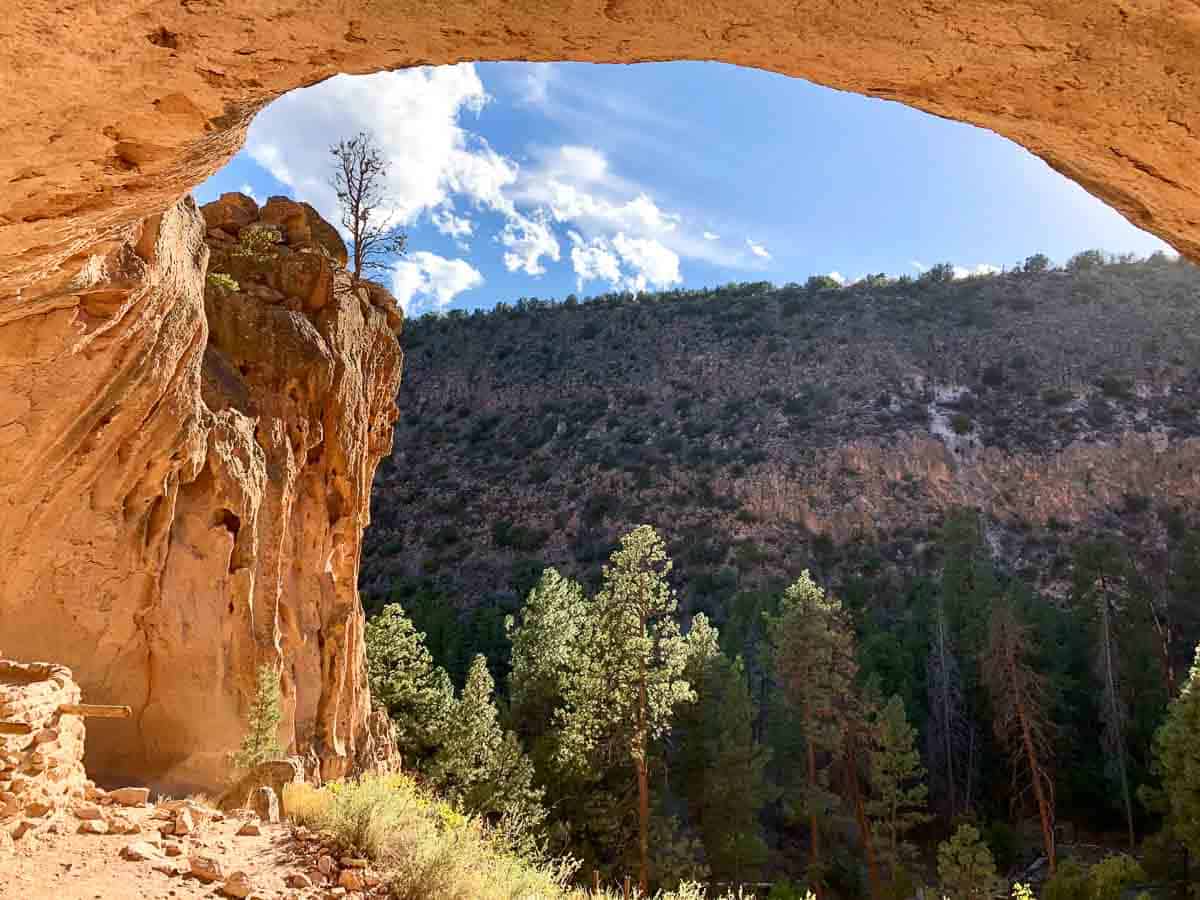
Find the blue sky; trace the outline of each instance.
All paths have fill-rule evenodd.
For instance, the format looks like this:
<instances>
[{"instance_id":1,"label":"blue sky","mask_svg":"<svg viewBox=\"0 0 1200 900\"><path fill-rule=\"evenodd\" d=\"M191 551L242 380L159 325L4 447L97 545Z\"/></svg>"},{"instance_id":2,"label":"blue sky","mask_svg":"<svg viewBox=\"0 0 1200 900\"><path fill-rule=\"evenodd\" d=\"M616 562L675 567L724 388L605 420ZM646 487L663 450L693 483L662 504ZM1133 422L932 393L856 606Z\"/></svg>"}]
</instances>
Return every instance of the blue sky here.
<instances>
[{"instance_id":1,"label":"blue sky","mask_svg":"<svg viewBox=\"0 0 1200 900\"><path fill-rule=\"evenodd\" d=\"M495 305L522 296L554 297L756 280L784 283L831 272L850 281L869 273L912 274L935 262L949 261L967 271L989 271L1041 251L1060 262L1083 248L1143 254L1168 249L1019 147L987 131L930 116L894 103L838 92L774 74L713 63L614 65L501 63L459 65L335 79L286 95L256 117L243 152L194 192L202 204L231 189L252 192L260 202L277 193L307 200L335 221L335 200L328 184L330 143L370 128L392 162L388 194L393 217L407 225L410 252L393 270L390 286L410 312Z\"/></svg>"}]
</instances>

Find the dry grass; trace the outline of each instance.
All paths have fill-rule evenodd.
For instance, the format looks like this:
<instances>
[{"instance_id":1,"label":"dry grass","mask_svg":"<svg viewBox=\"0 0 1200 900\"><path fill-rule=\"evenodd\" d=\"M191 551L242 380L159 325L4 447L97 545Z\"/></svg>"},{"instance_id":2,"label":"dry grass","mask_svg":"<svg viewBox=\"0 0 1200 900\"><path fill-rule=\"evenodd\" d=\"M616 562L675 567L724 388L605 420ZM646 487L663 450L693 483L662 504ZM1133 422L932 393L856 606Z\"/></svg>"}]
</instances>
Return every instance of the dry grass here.
<instances>
[{"instance_id":1,"label":"dry grass","mask_svg":"<svg viewBox=\"0 0 1200 900\"><path fill-rule=\"evenodd\" d=\"M284 813L295 822L331 833L341 852L369 857L384 875L393 900L616 900L619 895L607 892L595 895L571 886L576 867L572 860L531 861L507 850L477 822L464 816L430 795L405 776L373 776L354 781L334 783L320 789L305 785L287 785L283 799ZM702 889L686 886L675 892L659 895L659 900L704 900Z\"/></svg>"}]
</instances>

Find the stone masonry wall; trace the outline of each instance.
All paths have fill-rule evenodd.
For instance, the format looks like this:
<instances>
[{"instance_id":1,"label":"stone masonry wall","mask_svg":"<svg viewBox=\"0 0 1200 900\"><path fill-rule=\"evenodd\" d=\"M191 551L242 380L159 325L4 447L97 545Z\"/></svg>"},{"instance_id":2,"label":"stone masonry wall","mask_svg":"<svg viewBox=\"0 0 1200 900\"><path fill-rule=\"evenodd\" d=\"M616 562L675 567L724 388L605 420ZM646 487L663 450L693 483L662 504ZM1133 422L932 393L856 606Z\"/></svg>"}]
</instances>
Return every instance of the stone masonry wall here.
<instances>
[{"instance_id":1,"label":"stone masonry wall","mask_svg":"<svg viewBox=\"0 0 1200 900\"><path fill-rule=\"evenodd\" d=\"M83 798L87 783L83 762L85 727L82 717L59 713L61 704L79 704L81 692L69 669L59 665L37 662L24 664L0 659L0 722L26 723L32 728L27 735L0 735L0 840L19 839L28 833L49 828L61 812Z\"/></svg>"}]
</instances>

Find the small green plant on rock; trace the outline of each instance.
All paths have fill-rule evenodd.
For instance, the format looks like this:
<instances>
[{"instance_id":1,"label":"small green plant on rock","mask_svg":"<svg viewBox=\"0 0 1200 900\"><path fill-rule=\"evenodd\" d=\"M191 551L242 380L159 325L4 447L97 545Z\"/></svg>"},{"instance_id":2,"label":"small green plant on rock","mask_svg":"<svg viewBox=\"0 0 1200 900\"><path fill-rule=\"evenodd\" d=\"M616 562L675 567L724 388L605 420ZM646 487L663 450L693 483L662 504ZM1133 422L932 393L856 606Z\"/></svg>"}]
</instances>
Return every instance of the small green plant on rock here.
<instances>
[{"instance_id":1,"label":"small green plant on rock","mask_svg":"<svg viewBox=\"0 0 1200 900\"><path fill-rule=\"evenodd\" d=\"M208 272L206 279L208 286L231 292L236 292L240 290L240 286L238 282L228 274L220 272Z\"/></svg>"}]
</instances>

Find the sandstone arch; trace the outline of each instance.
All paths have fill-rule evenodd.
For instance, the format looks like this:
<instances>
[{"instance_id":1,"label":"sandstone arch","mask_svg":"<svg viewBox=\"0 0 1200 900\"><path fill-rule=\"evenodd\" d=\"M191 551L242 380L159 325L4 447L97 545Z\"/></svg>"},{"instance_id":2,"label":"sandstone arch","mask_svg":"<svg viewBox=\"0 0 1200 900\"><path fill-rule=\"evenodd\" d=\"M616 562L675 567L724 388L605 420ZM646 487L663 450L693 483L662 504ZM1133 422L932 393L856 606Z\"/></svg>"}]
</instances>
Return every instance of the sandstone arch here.
<instances>
[{"instance_id":1,"label":"sandstone arch","mask_svg":"<svg viewBox=\"0 0 1200 900\"><path fill-rule=\"evenodd\" d=\"M30 0L10 8L0 29L4 143L0 150L0 560L0 649L17 656L66 655L90 700L133 703L133 732L96 733L93 742L100 770L146 767L164 777L178 764L202 779L212 766L188 767L168 705L227 720L251 684L255 653L276 652L284 634L309 648L289 681L290 703L309 709L298 749L319 755L328 772L343 771L366 744L366 710L353 583L370 475L383 446L399 356L374 324L341 346L330 370L340 372L345 419L324 424L340 431L338 464L291 495L314 530L305 536L265 529L254 542L248 536L271 474L255 447L271 442L202 400L202 362L210 332L203 301L204 229L192 204L179 198L236 152L253 113L280 93L338 73L474 59L629 61L704 58L766 68L981 125L1019 142L1124 214L1194 258L1200 258L1200 10L1194 0L1095 2L949 0L560 0L121 0L109 5ZM239 560L272 560L273 571L307 570L316 599L300 611L251 605L230 634L189 631L196 608L259 596L244 565L226 563L235 544ZM171 687L168 654L180 650L222 676L221 687L185 668ZM218 562L223 585L215 597L187 586Z\"/></svg>"}]
</instances>

